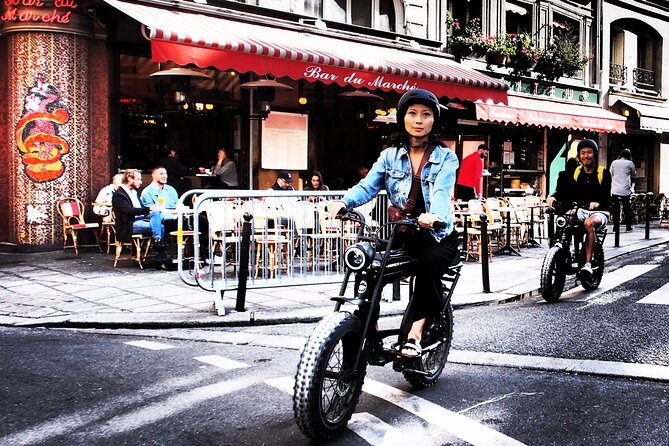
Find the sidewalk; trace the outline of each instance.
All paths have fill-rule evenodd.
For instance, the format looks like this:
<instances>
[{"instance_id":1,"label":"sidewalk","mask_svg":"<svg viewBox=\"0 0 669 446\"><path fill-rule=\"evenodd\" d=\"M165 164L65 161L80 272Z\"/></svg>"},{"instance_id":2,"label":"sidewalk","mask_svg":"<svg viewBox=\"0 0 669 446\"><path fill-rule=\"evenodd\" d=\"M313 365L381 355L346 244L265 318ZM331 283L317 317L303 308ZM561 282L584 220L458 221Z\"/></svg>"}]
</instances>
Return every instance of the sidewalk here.
<instances>
[{"instance_id":1,"label":"sidewalk","mask_svg":"<svg viewBox=\"0 0 669 446\"><path fill-rule=\"evenodd\" d=\"M332 311L333 304L328 297L338 294L339 284L312 285L247 290L245 312L235 312L236 292L226 292L223 302L228 314L219 317L213 305L215 294L183 283L177 273L150 269L142 270L127 263L113 269L113 257L88 250L81 252L79 258L72 252L55 251L38 253L20 253L0 252L0 325L20 326L103 327L144 327L227 326L307 321L317 320ZM538 295L540 267L547 248L545 243L538 247L523 248L520 256L499 255L489 264L491 293L483 293L481 264L466 261L453 298L454 307L496 304ZM650 240L646 240L643 225L629 233L620 233L620 247L614 249L614 234L610 225L604 253L610 259L651 246L669 242L669 231L651 224ZM402 285L401 301L382 303L382 314L401 314L406 305L408 286Z\"/></svg>"}]
</instances>

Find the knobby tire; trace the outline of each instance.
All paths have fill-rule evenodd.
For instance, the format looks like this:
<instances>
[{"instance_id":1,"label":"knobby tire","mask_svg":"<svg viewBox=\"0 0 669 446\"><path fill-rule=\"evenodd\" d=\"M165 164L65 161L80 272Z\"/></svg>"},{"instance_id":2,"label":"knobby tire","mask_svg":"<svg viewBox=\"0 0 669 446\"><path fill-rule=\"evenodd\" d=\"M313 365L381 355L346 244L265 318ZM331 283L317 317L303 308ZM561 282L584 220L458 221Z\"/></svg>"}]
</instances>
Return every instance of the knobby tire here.
<instances>
[{"instance_id":1,"label":"knobby tire","mask_svg":"<svg viewBox=\"0 0 669 446\"><path fill-rule=\"evenodd\" d=\"M442 343L432 351L424 353L420 359L420 366L419 371L424 373L420 373L409 370L405 370L403 374L406 380L411 384L414 389L421 389L429 387L435 384L438 380L446 364L451 345L453 333L453 308L449 301L443 314L443 320L434 324L424 332L424 337L421 344L427 346L440 342Z\"/></svg>"},{"instance_id":2,"label":"knobby tire","mask_svg":"<svg viewBox=\"0 0 669 446\"><path fill-rule=\"evenodd\" d=\"M546 254L541 268L540 287L543 299L547 302L557 302L563 291L566 279L566 259L563 249L558 246L553 246Z\"/></svg>"},{"instance_id":3,"label":"knobby tire","mask_svg":"<svg viewBox=\"0 0 669 446\"><path fill-rule=\"evenodd\" d=\"M362 340L362 322L349 312L340 311L329 315L318 324L307 341L301 355L295 381L293 401L294 415L298 426L305 435L317 441L326 441L339 435L345 428L355 410L361 393L366 371L366 359L364 355L360 360L357 373L353 374L351 369Z\"/></svg>"}]
</instances>

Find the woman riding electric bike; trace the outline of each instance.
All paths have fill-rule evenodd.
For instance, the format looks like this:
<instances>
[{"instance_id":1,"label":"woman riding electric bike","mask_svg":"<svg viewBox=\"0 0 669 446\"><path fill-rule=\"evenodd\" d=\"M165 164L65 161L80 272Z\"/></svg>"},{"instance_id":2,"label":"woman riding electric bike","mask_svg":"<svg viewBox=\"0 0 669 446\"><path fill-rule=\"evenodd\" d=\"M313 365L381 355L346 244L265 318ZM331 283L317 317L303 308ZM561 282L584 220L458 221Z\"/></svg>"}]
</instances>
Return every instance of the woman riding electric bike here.
<instances>
[{"instance_id":1,"label":"woman riding electric bike","mask_svg":"<svg viewBox=\"0 0 669 446\"><path fill-rule=\"evenodd\" d=\"M365 178L345 194L342 200L327 204L330 218L336 217L342 208L352 209L369 201L385 188L390 202L389 215L391 221L410 222L400 227L406 229L387 249L404 246L403 252L415 261L415 277L411 313L407 331L399 339L396 354L406 358L418 359L423 355L425 328L443 310L443 288L442 279L458 256L457 235L453 228L453 215L450 202L459 162L455 154L436 139L441 106L435 95L428 91L417 89L406 93L401 97L397 107L397 121L400 128L399 137L382 153ZM364 362L359 358L367 349L362 349L354 359L357 369L348 372L338 385L358 388L358 392L346 393L348 400L343 402L350 411L332 421L323 416L325 401L316 402L310 401L319 394L320 390L313 391L313 386L303 384L315 382L302 375L303 370L308 375L328 373L325 366L317 370L310 365L309 357L313 355L308 342L303 353L296 381L294 407L298 425L309 436L320 439L330 438L343 430L354 409L364 377ZM333 329L331 317L316 328L312 337L322 337L323 333ZM372 301L372 317L366 320L362 333L371 333L369 324L379 317ZM355 345L360 339L356 329L348 338L341 333L342 339ZM324 383L316 379L316 388ZM413 224L408 219L416 219Z\"/></svg>"}]
</instances>

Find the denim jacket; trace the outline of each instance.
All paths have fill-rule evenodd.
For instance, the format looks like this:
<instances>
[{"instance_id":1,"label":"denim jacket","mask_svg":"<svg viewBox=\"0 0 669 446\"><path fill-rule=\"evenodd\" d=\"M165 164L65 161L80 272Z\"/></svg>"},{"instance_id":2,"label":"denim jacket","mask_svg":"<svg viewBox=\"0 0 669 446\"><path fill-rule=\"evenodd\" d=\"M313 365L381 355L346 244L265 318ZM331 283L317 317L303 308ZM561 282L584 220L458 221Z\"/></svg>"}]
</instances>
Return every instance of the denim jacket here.
<instances>
[{"instance_id":1,"label":"denim jacket","mask_svg":"<svg viewBox=\"0 0 669 446\"><path fill-rule=\"evenodd\" d=\"M384 150L372 167L367 176L345 194L342 200L348 207L357 207L372 200L382 189L386 189L390 202L395 206L403 209L406 205L412 182L412 170L408 152L406 146L390 147ZM456 171L459 165L458 159L454 152L444 146L436 146L424 167L421 173L421 184L425 205L426 212L433 214L446 223L446 229L432 232L434 237L438 242L452 232L454 220L451 205L451 195L456 179Z\"/></svg>"}]
</instances>

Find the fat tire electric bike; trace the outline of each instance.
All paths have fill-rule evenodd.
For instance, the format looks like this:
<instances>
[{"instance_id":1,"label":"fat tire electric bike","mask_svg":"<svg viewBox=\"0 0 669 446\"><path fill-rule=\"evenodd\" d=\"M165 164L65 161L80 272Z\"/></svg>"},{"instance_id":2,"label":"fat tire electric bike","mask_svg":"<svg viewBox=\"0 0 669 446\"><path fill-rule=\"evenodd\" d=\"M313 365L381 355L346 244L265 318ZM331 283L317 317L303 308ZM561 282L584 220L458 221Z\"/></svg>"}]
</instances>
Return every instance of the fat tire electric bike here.
<instances>
[{"instance_id":1,"label":"fat tire electric bike","mask_svg":"<svg viewBox=\"0 0 669 446\"><path fill-rule=\"evenodd\" d=\"M361 213L349 209L340 214L341 219L358 225L356 243L348 247L344 253L345 275L338 296L331 299L335 302L334 312L320 321L310 336L302 351L295 379L293 402L294 415L298 426L305 435L317 441L325 441L336 437L346 428L359 400L368 364L380 366L391 363L394 370L401 373L414 388L424 388L434 385L443 371L450 349L453 331L453 313L451 298L459 278L462 265L458 254L443 277L443 295L441 311L426 323L421 342L422 352L418 358L402 357L400 351L411 325L411 308L414 297L414 274L416 261L401 249L390 249L400 226L418 227L417 219L406 219L387 224L391 230L389 240L382 239L383 227L373 230L366 225ZM379 330L377 324L379 318L382 289L386 285L409 277L409 302L399 328ZM353 276L353 297L344 297L351 276ZM358 307L353 311L346 311L341 308L345 305ZM436 222L435 227L443 227L443 222Z\"/></svg>"},{"instance_id":2,"label":"fat tire electric bike","mask_svg":"<svg viewBox=\"0 0 669 446\"><path fill-rule=\"evenodd\" d=\"M577 282L587 291L597 289L601 282L604 270L605 262L603 246L607 233L606 227L599 228L595 232L596 237L591 260L592 274L588 276L582 276L578 274L585 262L585 238L586 232L582 222L576 219L577 206L572 207L573 212L561 212L559 204L557 209L550 208L546 211L554 221L555 233L551 241L551 246L544 258L541 270L540 283L540 288L543 299L548 302L557 302L562 294L568 275L576 275Z\"/></svg>"}]
</instances>

